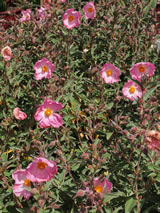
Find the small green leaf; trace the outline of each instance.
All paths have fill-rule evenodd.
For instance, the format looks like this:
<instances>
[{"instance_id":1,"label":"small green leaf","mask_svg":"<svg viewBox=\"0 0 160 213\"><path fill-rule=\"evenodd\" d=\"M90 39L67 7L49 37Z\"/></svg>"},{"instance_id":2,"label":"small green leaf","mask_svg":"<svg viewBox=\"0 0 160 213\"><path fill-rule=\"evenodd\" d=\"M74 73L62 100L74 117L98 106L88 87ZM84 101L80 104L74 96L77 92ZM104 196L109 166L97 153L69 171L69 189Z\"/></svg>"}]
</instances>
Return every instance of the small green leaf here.
<instances>
[{"instance_id":1,"label":"small green leaf","mask_svg":"<svg viewBox=\"0 0 160 213\"><path fill-rule=\"evenodd\" d=\"M130 213L133 208L134 208L136 204L136 200L132 198L131 198L128 200L127 201L125 205L125 213Z\"/></svg>"},{"instance_id":2,"label":"small green leaf","mask_svg":"<svg viewBox=\"0 0 160 213\"><path fill-rule=\"evenodd\" d=\"M114 193L106 194L104 196L104 202L108 202L113 199L116 198L120 197L125 196L123 192L112 192Z\"/></svg>"},{"instance_id":3,"label":"small green leaf","mask_svg":"<svg viewBox=\"0 0 160 213\"><path fill-rule=\"evenodd\" d=\"M157 0L150 0L149 4L145 7L144 12L144 16L147 16L149 12L149 11L151 8L155 8L157 4Z\"/></svg>"},{"instance_id":4,"label":"small green leaf","mask_svg":"<svg viewBox=\"0 0 160 213\"><path fill-rule=\"evenodd\" d=\"M110 139L113 133L114 132L108 132L106 137L108 141Z\"/></svg>"},{"instance_id":5,"label":"small green leaf","mask_svg":"<svg viewBox=\"0 0 160 213\"><path fill-rule=\"evenodd\" d=\"M8 157L7 158L7 153L4 152L1 156L3 162L6 162Z\"/></svg>"}]
</instances>

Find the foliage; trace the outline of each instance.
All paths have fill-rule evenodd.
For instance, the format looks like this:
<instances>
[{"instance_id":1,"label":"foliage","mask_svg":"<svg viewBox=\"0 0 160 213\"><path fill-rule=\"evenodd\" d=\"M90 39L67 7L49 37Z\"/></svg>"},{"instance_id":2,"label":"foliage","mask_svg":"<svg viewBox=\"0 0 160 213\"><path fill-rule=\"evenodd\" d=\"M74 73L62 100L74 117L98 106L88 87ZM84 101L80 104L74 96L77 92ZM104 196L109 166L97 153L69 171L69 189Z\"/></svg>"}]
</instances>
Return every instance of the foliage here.
<instances>
[{"instance_id":1,"label":"foliage","mask_svg":"<svg viewBox=\"0 0 160 213\"><path fill-rule=\"evenodd\" d=\"M42 213L105 212L109 213L126 212L159 212L160 206L159 200L160 194L160 162L158 154L148 150L145 144L145 132L152 129L156 130L160 129L158 118L160 94L159 56L153 45L155 39L153 10L149 11L148 15L144 16L146 6L150 2L133 0L125 1L120 0L108 1L94 1L97 13L96 19L87 21L82 14L81 25L77 28L67 31L62 21L63 15L66 10L72 7L83 14L82 8L87 2L79 0L63 3L54 0L48 12L52 15L41 24L35 21L36 11L32 15L32 21L24 23L17 22L5 32L1 47L10 46L14 56L9 62L5 62L0 55L0 88L1 92L0 99L0 142L1 146L0 177L0 212L37 212ZM25 200L14 195L12 189L13 184L12 173L18 168L25 168L35 156L45 157L56 162L58 167L58 174L51 180L43 184L39 184L29 200ZM142 99L132 102L123 97L121 91L124 84L130 77L129 70L132 65L141 61L151 62L157 67L153 78L143 80L140 84L145 92ZM40 129L39 124L34 118L36 110L46 97L62 103L64 107L61 111L64 125L60 128ZM85 184L92 186L94 178L102 175L107 177L113 184L112 192L104 195L103 203L93 205L85 194L83 197L74 197L79 189L85 190ZM51 79L35 80L33 67L37 61L46 56L56 67ZM120 82L113 84L105 84L99 73L102 66L107 62L112 63L121 70ZM29 116L23 121L17 121L13 116L14 107L19 107Z\"/></svg>"}]
</instances>

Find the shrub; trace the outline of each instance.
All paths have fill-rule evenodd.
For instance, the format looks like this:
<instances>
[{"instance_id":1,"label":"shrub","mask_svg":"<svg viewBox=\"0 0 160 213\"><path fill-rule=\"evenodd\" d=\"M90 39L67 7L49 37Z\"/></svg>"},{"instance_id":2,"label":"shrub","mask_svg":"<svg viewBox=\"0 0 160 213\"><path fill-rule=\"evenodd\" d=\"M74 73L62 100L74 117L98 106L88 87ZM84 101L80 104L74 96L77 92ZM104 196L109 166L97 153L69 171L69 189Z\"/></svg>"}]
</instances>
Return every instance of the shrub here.
<instances>
[{"instance_id":1,"label":"shrub","mask_svg":"<svg viewBox=\"0 0 160 213\"><path fill-rule=\"evenodd\" d=\"M87 2L78 0L64 2L58 1L53 1L40 16L37 9L33 10L30 3L31 19L22 23L18 19L9 30L3 33L2 48L10 46L13 56L10 61L5 61L1 55L0 68L1 73L0 84L1 93L0 102L0 114L1 124L0 128L1 154L0 211L5 212L38 212L42 213L57 212L108 212L143 212L156 211L160 210L159 197L160 174L159 163L159 151L157 146L157 151L148 149L146 138L150 130L158 131L160 129L159 122L159 113L160 83L158 56L156 49L153 45L155 40L154 21L154 11L150 10L148 15L144 17L144 9L148 2L135 0L127 1L118 0L112 1L94 1L96 12L96 18L85 20L83 9ZM11 174L20 169L25 170L35 158L45 158L56 163L58 167L58 172L51 180L41 183L31 183L31 189L27 188L32 195L27 201L22 197L16 197L13 192L14 181ZM58 113L63 119L63 125L58 128L40 128L40 124L34 118L37 109L47 99L61 103L64 107ZM143 76L140 81L132 80L129 69L138 62L150 62L156 66L155 75L150 77ZM37 61L41 60L45 57L56 66L49 79L36 80L34 67ZM120 80L112 84L106 83L99 73L105 63L109 63L121 70ZM80 26L68 30L63 23L63 15L70 7L81 13ZM131 101L122 95L122 88L128 80L131 80L141 88L143 95ZM13 110L17 107L28 116L23 120L17 120L13 114ZM39 72L43 71L41 66ZM26 186L30 183L26 181Z\"/></svg>"}]
</instances>

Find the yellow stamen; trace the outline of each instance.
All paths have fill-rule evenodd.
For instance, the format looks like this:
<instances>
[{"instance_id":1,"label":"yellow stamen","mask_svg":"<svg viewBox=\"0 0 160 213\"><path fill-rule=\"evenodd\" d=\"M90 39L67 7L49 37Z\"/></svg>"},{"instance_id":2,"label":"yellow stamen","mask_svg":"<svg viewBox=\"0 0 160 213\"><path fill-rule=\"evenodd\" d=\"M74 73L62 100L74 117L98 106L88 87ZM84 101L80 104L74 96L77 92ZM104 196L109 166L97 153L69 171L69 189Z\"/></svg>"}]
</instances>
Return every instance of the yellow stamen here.
<instances>
[{"instance_id":1,"label":"yellow stamen","mask_svg":"<svg viewBox=\"0 0 160 213\"><path fill-rule=\"evenodd\" d=\"M24 181L24 185L29 187L31 185L31 181L29 179L25 179Z\"/></svg>"},{"instance_id":2,"label":"yellow stamen","mask_svg":"<svg viewBox=\"0 0 160 213\"><path fill-rule=\"evenodd\" d=\"M38 162L37 165L38 168L42 170L46 168L45 167L48 165L46 163L42 162Z\"/></svg>"},{"instance_id":3,"label":"yellow stamen","mask_svg":"<svg viewBox=\"0 0 160 213\"><path fill-rule=\"evenodd\" d=\"M48 67L47 66L43 66L42 69L43 72L48 72Z\"/></svg>"},{"instance_id":4,"label":"yellow stamen","mask_svg":"<svg viewBox=\"0 0 160 213\"><path fill-rule=\"evenodd\" d=\"M139 68L139 72L145 72L145 67L144 66L140 66Z\"/></svg>"},{"instance_id":5,"label":"yellow stamen","mask_svg":"<svg viewBox=\"0 0 160 213\"><path fill-rule=\"evenodd\" d=\"M111 76L112 76L112 69L111 71L110 69L106 71L106 73L108 77Z\"/></svg>"},{"instance_id":6,"label":"yellow stamen","mask_svg":"<svg viewBox=\"0 0 160 213\"><path fill-rule=\"evenodd\" d=\"M95 191L98 193L101 193L103 190L102 186L98 185L95 187Z\"/></svg>"},{"instance_id":7,"label":"yellow stamen","mask_svg":"<svg viewBox=\"0 0 160 213\"><path fill-rule=\"evenodd\" d=\"M74 19L74 16L70 15L68 18L68 19L71 23Z\"/></svg>"},{"instance_id":8,"label":"yellow stamen","mask_svg":"<svg viewBox=\"0 0 160 213\"><path fill-rule=\"evenodd\" d=\"M134 93L136 90L136 88L132 86L129 88L129 92L132 93Z\"/></svg>"},{"instance_id":9,"label":"yellow stamen","mask_svg":"<svg viewBox=\"0 0 160 213\"><path fill-rule=\"evenodd\" d=\"M88 8L88 12L91 13L93 10L93 8Z\"/></svg>"},{"instance_id":10,"label":"yellow stamen","mask_svg":"<svg viewBox=\"0 0 160 213\"><path fill-rule=\"evenodd\" d=\"M44 113L46 117L49 117L52 113L51 109L47 108L46 108Z\"/></svg>"},{"instance_id":11,"label":"yellow stamen","mask_svg":"<svg viewBox=\"0 0 160 213\"><path fill-rule=\"evenodd\" d=\"M31 18L30 17L28 14L24 17L27 19Z\"/></svg>"}]
</instances>

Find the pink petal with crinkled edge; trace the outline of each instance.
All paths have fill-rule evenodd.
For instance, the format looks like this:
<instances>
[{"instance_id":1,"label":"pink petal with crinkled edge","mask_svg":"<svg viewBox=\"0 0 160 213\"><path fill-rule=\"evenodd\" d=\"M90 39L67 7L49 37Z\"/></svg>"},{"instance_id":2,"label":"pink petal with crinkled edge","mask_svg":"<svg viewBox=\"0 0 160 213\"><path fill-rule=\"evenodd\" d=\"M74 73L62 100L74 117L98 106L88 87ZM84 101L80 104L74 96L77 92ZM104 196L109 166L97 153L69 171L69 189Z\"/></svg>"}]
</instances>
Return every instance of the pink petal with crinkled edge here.
<instances>
[{"instance_id":1,"label":"pink petal with crinkled edge","mask_svg":"<svg viewBox=\"0 0 160 213\"><path fill-rule=\"evenodd\" d=\"M24 196L25 199L29 199L32 195L30 191L26 190L22 184L14 184L13 186L13 190L14 194L18 197L20 196Z\"/></svg>"},{"instance_id":2,"label":"pink petal with crinkled edge","mask_svg":"<svg viewBox=\"0 0 160 213\"><path fill-rule=\"evenodd\" d=\"M31 163L30 163L26 169L30 176L32 182L41 182L50 180L57 172L57 166L55 162L47 160L48 159L42 158L37 158ZM46 167L43 169L39 169L37 166L38 161L39 162L43 162L46 163Z\"/></svg>"},{"instance_id":3,"label":"pink petal with crinkled edge","mask_svg":"<svg viewBox=\"0 0 160 213\"><path fill-rule=\"evenodd\" d=\"M50 123L50 125L53 127L58 128L63 125L63 121L61 115L57 114L58 113L54 113L49 117Z\"/></svg>"}]
</instances>

